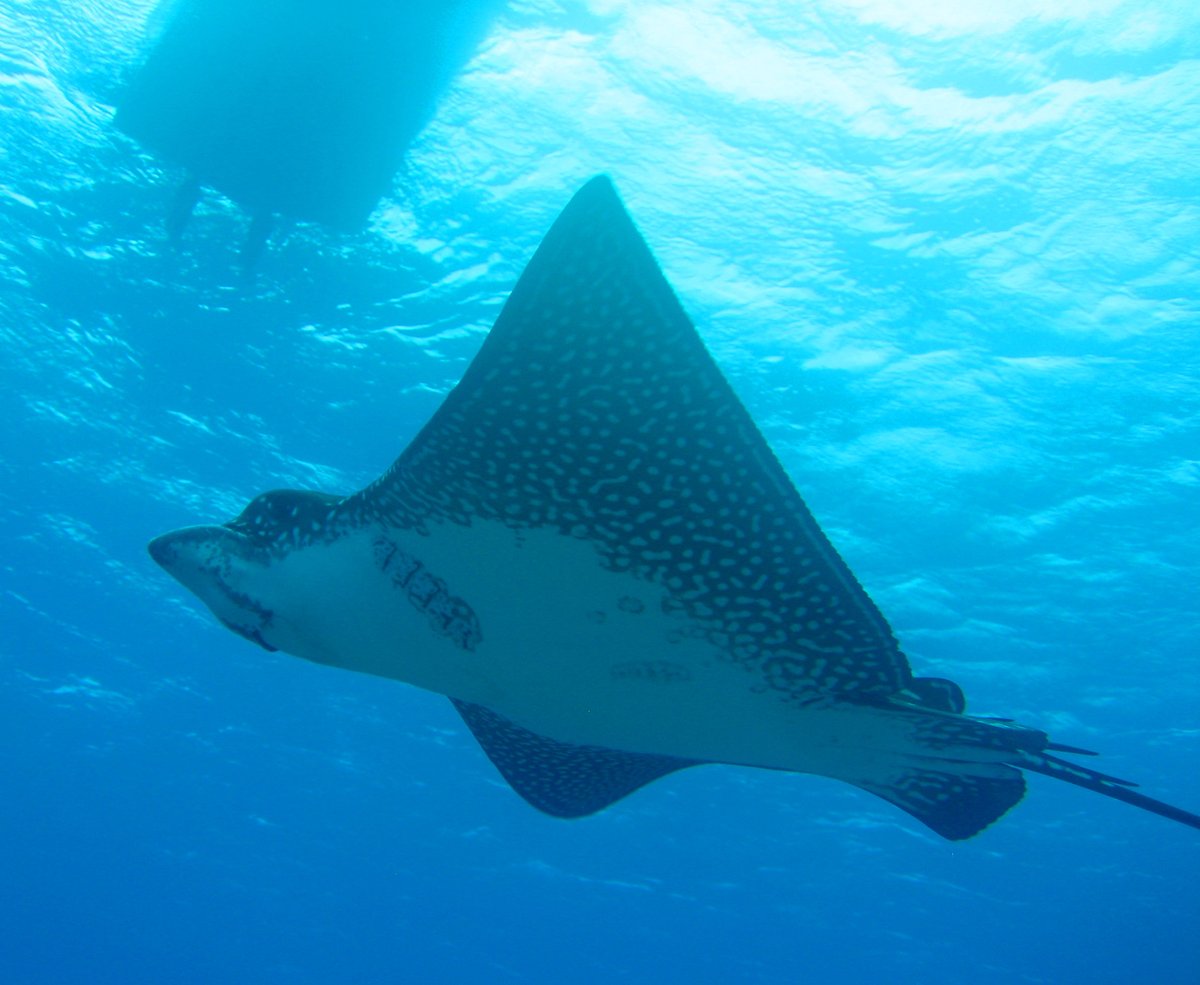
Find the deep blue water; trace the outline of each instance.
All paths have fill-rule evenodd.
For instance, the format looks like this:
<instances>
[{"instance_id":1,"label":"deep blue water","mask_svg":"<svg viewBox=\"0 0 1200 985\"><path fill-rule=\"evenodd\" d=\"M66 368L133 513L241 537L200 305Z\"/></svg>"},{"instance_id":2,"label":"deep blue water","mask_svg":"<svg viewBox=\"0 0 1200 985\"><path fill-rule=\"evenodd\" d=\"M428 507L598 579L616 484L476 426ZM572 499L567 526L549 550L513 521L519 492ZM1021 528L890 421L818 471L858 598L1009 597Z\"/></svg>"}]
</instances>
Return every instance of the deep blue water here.
<instances>
[{"instance_id":1,"label":"deep blue water","mask_svg":"<svg viewBox=\"0 0 1200 985\"><path fill-rule=\"evenodd\" d=\"M502 20L418 140L368 231L349 236L302 224L279 229L250 283L237 274L246 216L218 195L206 195L179 251L164 243L162 219L180 174L114 130L111 110L140 45L149 2L0 1L0 411L0 980L11 983L664 982L1162 983L1200 982L1200 838L1194 830L1037 776L1023 805L973 841L946 843L877 799L828 780L713 766L672 776L594 818L569 823L538 815L504 786L442 697L261 651L224 630L147 558L144 543L170 527L224 520L267 487L356 490L390 463L461 374L539 239L573 190L595 172L610 172L710 348L829 535L893 624L917 671L958 680L976 712L1012 717L1104 754L1099 766L1181 806L1200 810L1200 196L1200 16L1192 4L1082 0L1074 4L826 2L524 2Z\"/></svg>"}]
</instances>

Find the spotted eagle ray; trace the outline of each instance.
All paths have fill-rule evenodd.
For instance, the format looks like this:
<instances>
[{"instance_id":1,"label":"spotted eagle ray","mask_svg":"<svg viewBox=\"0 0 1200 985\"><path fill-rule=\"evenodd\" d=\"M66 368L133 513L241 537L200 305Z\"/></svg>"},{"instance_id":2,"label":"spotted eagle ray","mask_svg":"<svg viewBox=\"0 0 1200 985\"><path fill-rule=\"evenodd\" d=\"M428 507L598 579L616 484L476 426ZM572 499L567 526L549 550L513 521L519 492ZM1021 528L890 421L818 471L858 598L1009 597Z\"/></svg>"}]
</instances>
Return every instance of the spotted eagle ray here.
<instances>
[{"instance_id":1,"label":"spotted eagle ray","mask_svg":"<svg viewBox=\"0 0 1200 985\"><path fill-rule=\"evenodd\" d=\"M289 490L262 493L229 523L174 530L148 545L154 559L202 600L226 627L262 646L325 664L400 680L448 696L501 774L524 800L552 816L577 817L600 810L659 777L699 763L736 764L834 777L882 797L950 840L973 836L1022 800L1025 770L1047 774L1197 828L1200 817L1133 791L1133 785L1054 755L1090 752L1051 742L1044 732L1005 720L967 716L961 688L948 680L914 676L885 619L824 535L708 352L607 178L596 177L577 193L545 236L468 371L407 449L379 479L351 496Z\"/></svg>"}]
</instances>

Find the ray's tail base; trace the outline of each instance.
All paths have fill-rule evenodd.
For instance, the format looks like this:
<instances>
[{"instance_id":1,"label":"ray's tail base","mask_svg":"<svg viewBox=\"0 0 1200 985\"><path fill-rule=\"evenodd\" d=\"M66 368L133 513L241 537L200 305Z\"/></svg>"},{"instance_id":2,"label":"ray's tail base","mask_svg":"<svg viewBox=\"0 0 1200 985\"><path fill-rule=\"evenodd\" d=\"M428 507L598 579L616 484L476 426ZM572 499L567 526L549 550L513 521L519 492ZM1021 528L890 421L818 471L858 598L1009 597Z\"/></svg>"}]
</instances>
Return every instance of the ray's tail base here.
<instances>
[{"instance_id":1,"label":"ray's tail base","mask_svg":"<svg viewBox=\"0 0 1200 985\"><path fill-rule=\"evenodd\" d=\"M1050 741L1044 732L1004 720L982 719L962 714L963 704L957 686L935 679L916 679L910 692L912 703L901 709L912 725L908 736L922 752L911 757L902 769L880 778L857 778L851 782L901 808L940 835L953 841L970 838L997 820L1023 799L1026 788L1023 770L1050 776L1200 830L1200 816L1135 791L1136 784L1064 759L1054 753L1095 756L1093 751Z\"/></svg>"}]
</instances>

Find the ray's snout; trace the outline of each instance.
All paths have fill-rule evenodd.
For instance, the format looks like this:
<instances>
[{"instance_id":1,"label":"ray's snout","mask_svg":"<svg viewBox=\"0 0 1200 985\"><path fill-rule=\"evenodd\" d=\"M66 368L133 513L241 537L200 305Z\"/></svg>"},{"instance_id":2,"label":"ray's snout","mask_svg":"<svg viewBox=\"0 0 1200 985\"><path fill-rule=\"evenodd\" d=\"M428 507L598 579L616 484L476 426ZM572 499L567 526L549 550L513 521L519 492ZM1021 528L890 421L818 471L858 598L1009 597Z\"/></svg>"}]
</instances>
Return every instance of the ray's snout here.
<instances>
[{"instance_id":1,"label":"ray's snout","mask_svg":"<svg viewBox=\"0 0 1200 985\"><path fill-rule=\"evenodd\" d=\"M148 551L153 560L162 567L169 570L176 557L173 534L165 534L151 540L147 546Z\"/></svg>"},{"instance_id":2,"label":"ray's snout","mask_svg":"<svg viewBox=\"0 0 1200 985\"><path fill-rule=\"evenodd\" d=\"M269 650L277 649L262 634L273 620L273 612L260 599L262 565L252 551L247 550L245 537L223 526L198 526L181 528L154 538L147 546L149 554L164 570L208 607L218 620L234 632Z\"/></svg>"},{"instance_id":3,"label":"ray's snout","mask_svg":"<svg viewBox=\"0 0 1200 985\"><path fill-rule=\"evenodd\" d=\"M218 573L226 569L229 557L238 555L242 538L222 527L214 526L196 526L175 529L152 539L146 547L151 558L167 572L193 590L197 590L197 577L206 583Z\"/></svg>"}]
</instances>

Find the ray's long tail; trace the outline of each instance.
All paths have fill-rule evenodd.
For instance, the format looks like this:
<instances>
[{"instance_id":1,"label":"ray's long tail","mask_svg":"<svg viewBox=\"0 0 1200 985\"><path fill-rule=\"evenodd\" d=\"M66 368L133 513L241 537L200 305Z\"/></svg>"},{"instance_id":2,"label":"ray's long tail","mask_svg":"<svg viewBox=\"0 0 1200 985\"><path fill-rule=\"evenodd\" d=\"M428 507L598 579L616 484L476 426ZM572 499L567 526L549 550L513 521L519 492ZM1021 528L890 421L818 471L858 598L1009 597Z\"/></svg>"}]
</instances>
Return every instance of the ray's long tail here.
<instances>
[{"instance_id":1,"label":"ray's long tail","mask_svg":"<svg viewBox=\"0 0 1200 985\"><path fill-rule=\"evenodd\" d=\"M1065 781L1195 828L1200 829L1200 815L1196 814L1144 795L1135 790L1136 784L1091 769L1044 752L1035 752L1020 750L1012 764L1026 770L1039 773ZM1052 744L1047 748L1078 753L1086 751Z\"/></svg>"}]
</instances>

